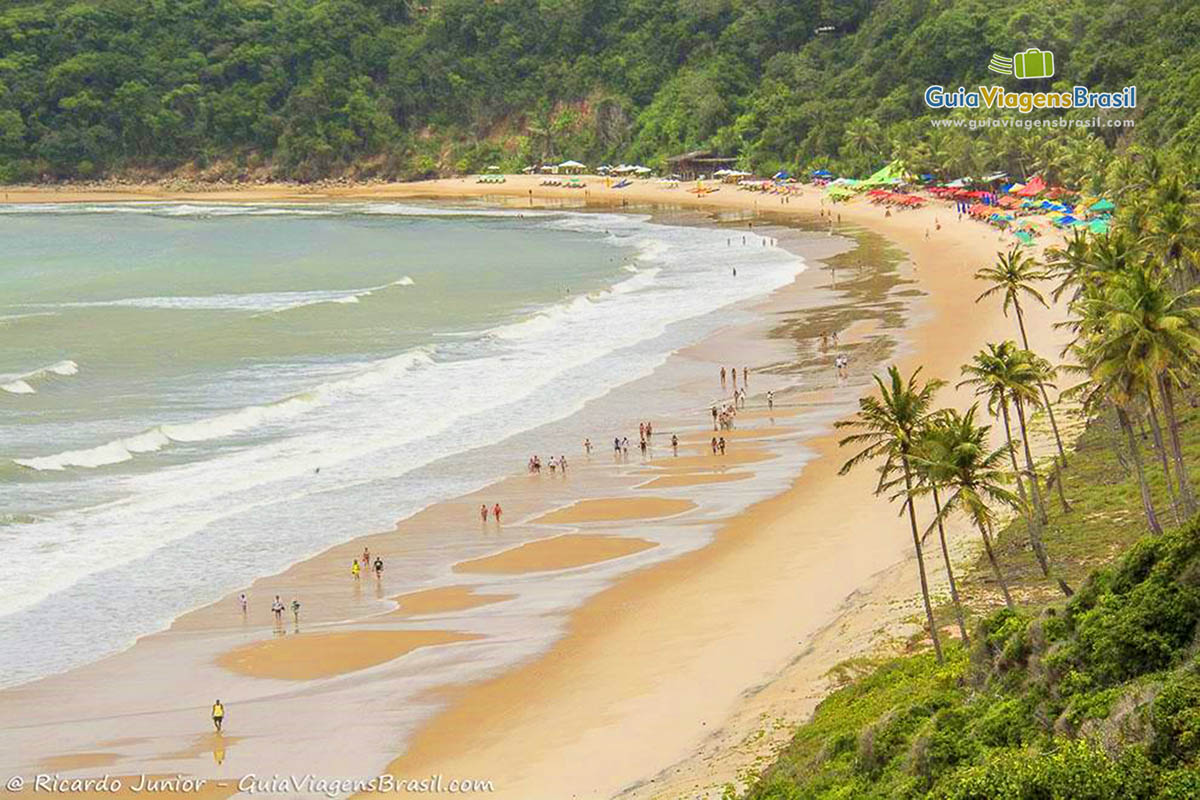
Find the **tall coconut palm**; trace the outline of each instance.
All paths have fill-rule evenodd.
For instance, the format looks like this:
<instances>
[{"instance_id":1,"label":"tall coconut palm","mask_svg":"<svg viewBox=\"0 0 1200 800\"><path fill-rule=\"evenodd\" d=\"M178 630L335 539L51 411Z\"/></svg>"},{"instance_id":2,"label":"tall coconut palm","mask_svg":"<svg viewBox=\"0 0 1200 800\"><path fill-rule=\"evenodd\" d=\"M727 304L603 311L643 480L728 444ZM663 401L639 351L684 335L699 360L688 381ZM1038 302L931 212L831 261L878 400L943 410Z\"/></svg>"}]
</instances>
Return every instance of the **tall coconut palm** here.
<instances>
[{"instance_id":1,"label":"tall coconut palm","mask_svg":"<svg viewBox=\"0 0 1200 800\"><path fill-rule=\"evenodd\" d=\"M989 450L987 444L990 427L977 425L974 420L977 406L972 406L964 415L950 409L943 413L934 425L940 445L932 450L921 450L914 460L935 471L939 478L937 485L945 487L949 494L941 505L939 520L956 511L961 511L972 521L982 537L986 554L1006 605L1010 608L1014 607L1008 584L994 551L992 533L996 517L991 506L995 504L1016 508L1019 504L1018 498L1004 486L1008 479L1005 471L1006 447ZM917 494L933 491L933 485L918 487Z\"/></svg>"},{"instance_id":2,"label":"tall coconut palm","mask_svg":"<svg viewBox=\"0 0 1200 800\"><path fill-rule=\"evenodd\" d=\"M1009 387L1014 381L1013 374L1017 365L1016 359L1017 345L1010 340L999 344L991 343L973 357L972 363L963 366L961 371L967 378L959 383L958 387L973 386L976 395L986 398L988 411L994 416L999 416L1003 422L1008 453L1019 497L1021 501L1034 551L1038 552L1040 537L1040 525L1044 520L1044 509L1032 504L1026 492L1021 469L1018 464L1009 408Z\"/></svg>"},{"instance_id":3,"label":"tall coconut palm","mask_svg":"<svg viewBox=\"0 0 1200 800\"><path fill-rule=\"evenodd\" d=\"M962 642L969 646L970 641L945 532L940 492L948 483L953 473L947 466L951 460L955 440L952 429L945 424L941 415L935 415L925 427L915 447L912 460L919 490L925 489L931 494L934 507L936 525L953 607Z\"/></svg>"},{"instance_id":4,"label":"tall coconut palm","mask_svg":"<svg viewBox=\"0 0 1200 800\"><path fill-rule=\"evenodd\" d=\"M845 474L855 467L869 460L883 459L876 494L882 493L887 483L899 473L903 479L906 500L912 497L914 479L910 461L912 450L931 413L934 394L945 383L939 380L919 381L919 368L905 382L896 366L888 368L886 384L878 375L874 378L879 390L879 396L860 397L858 413L851 419L837 422L835 427L853 429L859 431L839 440L839 446L854 446L863 448L842 466L839 474ZM914 503L908 501L907 507L914 549L918 565L921 592L931 640L938 662L942 660L942 649L932 610L921 540L918 530Z\"/></svg>"},{"instance_id":5,"label":"tall coconut palm","mask_svg":"<svg viewBox=\"0 0 1200 800\"><path fill-rule=\"evenodd\" d=\"M994 414L999 411L1005 427L1007 453L1017 481L1018 495L1026 512L1031 545L1044 577L1056 580L1061 591L1070 597L1072 589L1060 578L1055 578L1040 527L1046 520L1044 505L1040 494L1039 481L1029 445L1024 407L1040 403L1039 383L1048 380L1051 373L1048 363L1026 350L1021 350L1012 340L998 344L989 344L972 358L972 363L962 366L962 373L967 378L958 385L974 385L976 394L987 398L989 411ZM1029 506L1020 480L1008 406L1010 402L1017 413L1026 465L1026 471L1034 506Z\"/></svg>"},{"instance_id":6,"label":"tall coconut palm","mask_svg":"<svg viewBox=\"0 0 1200 800\"><path fill-rule=\"evenodd\" d=\"M1197 503L1182 450L1173 389L1200 373L1200 288L1178 293L1172 290L1167 277L1142 265L1133 265L1111 283L1100 302L1093 304L1092 312L1104 315L1093 336L1094 346L1102 349L1114 358L1123 358L1125 370L1137 373L1136 385L1144 392L1150 407L1152 429L1164 461L1163 467L1170 487L1171 471L1166 464L1166 451L1158 427L1155 397L1157 392L1167 422L1177 490L1171 493L1177 496L1183 516L1196 513Z\"/></svg>"},{"instance_id":7,"label":"tall coconut palm","mask_svg":"<svg viewBox=\"0 0 1200 800\"><path fill-rule=\"evenodd\" d=\"M973 277L991 283L990 287L976 298L977 302L997 294L1003 294L1003 309L1006 316L1011 308L1015 312L1024 350L1031 350L1024 321L1021 297L1027 297L1044 306L1048 305L1044 297L1034 284L1048 277L1047 273L1039 268L1036 262L1022 251L1020 245L1013 245L1007 253L998 253L997 262L992 266L978 270ZM1044 387L1040 387L1044 405L1048 415L1061 463L1065 466L1067 459L1051 404Z\"/></svg>"},{"instance_id":8,"label":"tall coconut palm","mask_svg":"<svg viewBox=\"0 0 1200 800\"><path fill-rule=\"evenodd\" d=\"M1078 366L1073 370L1087 375L1087 380L1068 390L1066 394L1079 396L1086 411L1097 412L1107 403L1115 408L1119 424L1125 436L1137 479L1145 516L1151 533L1161 534L1162 530L1147 479L1140 442L1133 428L1130 412L1136 413L1140 399L1145 397L1149 390L1145 365L1130 357L1128 342L1108 335L1110 291L1102 293L1093 292L1073 306L1079 318L1075 324L1081 334L1067 347Z\"/></svg>"}]
</instances>

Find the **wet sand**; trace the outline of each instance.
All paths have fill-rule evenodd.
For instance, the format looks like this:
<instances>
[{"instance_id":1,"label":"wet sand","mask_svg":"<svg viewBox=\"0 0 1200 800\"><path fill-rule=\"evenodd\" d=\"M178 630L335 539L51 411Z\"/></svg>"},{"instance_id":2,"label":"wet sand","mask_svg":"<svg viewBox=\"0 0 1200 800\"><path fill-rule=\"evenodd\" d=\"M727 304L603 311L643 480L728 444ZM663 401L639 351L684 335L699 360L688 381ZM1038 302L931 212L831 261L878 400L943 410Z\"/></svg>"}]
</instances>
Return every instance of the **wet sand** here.
<instances>
[{"instance_id":1,"label":"wet sand","mask_svg":"<svg viewBox=\"0 0 1200 800\"><path fill-rule=\"evenodd\" d=\"M299 681L325 678L357 671L396 659L419 648L474 640L477 636L445 631L352 631L342 632L291 635L252 643L222 654L217 660L218 666L249 677Z\"/></svg>"},{"instance_id":2,"label":"wet sand","mask_svg":"<svg viewBox=\"0 0 1200 800\"><path fill-rule=\"evenodd\" d=\"M624 521L668 517L683 513L696 507L695 503L689 500L647 497L618 497L614 498L594 498L578 501L566 508L556 510L534 519L535 524L570 525L584 523Z\"/></svg>"},{"instance_id":3,"label":"wet sand","mask_svg":"<svg viewBox=\"0 0 1200 800\"><path fill-rule=\"evenodd\" d=\"M494 555L459 563L454 566L454 572L482 574L516 574L569 569L622 557L655 547L655 543L642 539L603 535L568 534L527 543Z\"/></svg>"},{"instance_id":4,"label":"wet sand","mask_svg":"<svg viewBox=\"0 0 1200 800\"><path fill-rule=\"evenodd\" d=\"M399 606L392 614L396 616L419 616L439 614L470 609L511 599L516 595L496 594L476 594L474 586L447 586L420 591L394 597Z\"/></svg>"}]
</instances>

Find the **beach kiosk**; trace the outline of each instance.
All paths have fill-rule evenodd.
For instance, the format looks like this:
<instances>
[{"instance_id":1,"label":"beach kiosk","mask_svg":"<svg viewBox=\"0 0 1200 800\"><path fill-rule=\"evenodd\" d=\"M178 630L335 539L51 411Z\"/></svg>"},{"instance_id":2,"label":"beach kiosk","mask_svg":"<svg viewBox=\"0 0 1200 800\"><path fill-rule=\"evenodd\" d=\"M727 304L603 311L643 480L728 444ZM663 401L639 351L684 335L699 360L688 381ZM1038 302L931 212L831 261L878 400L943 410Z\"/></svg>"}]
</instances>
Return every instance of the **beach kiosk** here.
<instances>
[{"instance_id":1,"label":"beach kiosk","mask_svg":"<svg viewBox=\"0 0 1200 800\"><path fill-rule=\"evenodd\" d=\"M558 174L576 175L583 174L586 169L586 165L574 160L568 160L558 164Z\"/></svg>"}]
</instances>

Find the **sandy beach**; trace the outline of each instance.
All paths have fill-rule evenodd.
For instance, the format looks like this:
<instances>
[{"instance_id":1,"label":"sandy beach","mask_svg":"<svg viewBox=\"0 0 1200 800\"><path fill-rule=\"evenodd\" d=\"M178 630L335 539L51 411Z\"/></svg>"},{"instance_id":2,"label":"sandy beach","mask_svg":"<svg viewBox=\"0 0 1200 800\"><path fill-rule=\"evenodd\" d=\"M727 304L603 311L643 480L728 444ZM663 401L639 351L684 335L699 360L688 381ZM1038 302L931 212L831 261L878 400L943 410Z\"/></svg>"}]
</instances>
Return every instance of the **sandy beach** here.
<instances>
[{"instance_id":1,"label":"sandy beach","mask_svg":"<svg viewBox=\"0 0 1200 800\"><path fill-rule=\"evenodd\" d=\"M269 610L256 607L245 620L230 621L231 600L188 613L165 634L147 637L125 654L0 694L0 730L19 735L17 752L2 765L16 771L38 766L74 774L133 773L153 763L199 775L199 757L171 759L168 744L205 732L200 689L230 672L230 696L274 680L272 701L257 700L240 711L249 723L266 725L273 714L330 736L306 695L332 684L349 694L387 685L377 668L399 658L427 658L433 675L443 652L485 653L486 638L479 630L453 627L446 615L470 610L500 614L515 595L495 581L602 564L626 569L571 613L548 647L482 681L431 680L421 696L433 711L392 754L385 771L396 776L444 775L492 780L496 797L531 799L715 797L763 761L820 700L831 668L847 658L895 645L914 629L916 580L910 542L893 506L871 494L875 477L868 469L838 477L843 458L827 419L802 427L800 410L838 408L870 379L861 366L891 356L901 369L950 380L940 400L963 409L973 401L966 391L952 389L961 365L986 342L1015 337L1015 325L995 303L974 304L980 289L971 275L1006 245L993 229L937 205L888 215L861 199L830 207L815 188L788 200L725 188L705 197L647 182L612 191L592 177L586 190L540 186L540 178L520 178L482 186L468 179L330 188L267 185L169 194L150 186L87 191L7 187L7 203L187 200L246 202L466 199L514 207L674 208L711 215L731 214L760 228L796 219L844 233L868 231L898 248L902 281L887 296L857 301L872 312L842 327L842 340L857 350L849 387L805 386L779 395L771 413L760 395L758 372L798 351L732 335L685 350L675 357L704 365L751 363L750 402L734 431L710 432L709 396L698 396L691 415L669 422L683 432L676 457L656 433L656 452L626 469L600 458L579 470L579 485L533 493L525 475L425 511L391 530L345 543L253 585L258 598L301 587L305 600L304 632L269 638ZM367 546L374 552L420 547L438 527L477 517L475 508L495 497L504 497L505 523L476 557L455 564L453 585L413 589L390 573L348 595L344 566ZM221 775L278 770L269 740L232 740L232 729L218 751L206 740L199 755ZM778 464L794 464L779 492L730 517L715 511L704 494L766 481ZM801 322L795 297L782 292L751 304L757 330L791 343ZM163 743L128 743L113 714L135 695L140 708L160 708ZM1032 308L1025 319L1035 348L1058 341L1057 309ZM797 280L808 289L835 293L841 275L816 263ZM399 738L384 712L361 732L386 746ZM330 746L312 768L337 770L355 745ZM952 525L957 552L970 556L969 531ZM709 452L710 436L723 434L732 449L722 457ZM195 695L170 689L180 670L197 686ZM133 673L161 675L161 686L130 686ZM69 711L45 708L46 698L65 694Z\"/></svg>"}]
</instances>

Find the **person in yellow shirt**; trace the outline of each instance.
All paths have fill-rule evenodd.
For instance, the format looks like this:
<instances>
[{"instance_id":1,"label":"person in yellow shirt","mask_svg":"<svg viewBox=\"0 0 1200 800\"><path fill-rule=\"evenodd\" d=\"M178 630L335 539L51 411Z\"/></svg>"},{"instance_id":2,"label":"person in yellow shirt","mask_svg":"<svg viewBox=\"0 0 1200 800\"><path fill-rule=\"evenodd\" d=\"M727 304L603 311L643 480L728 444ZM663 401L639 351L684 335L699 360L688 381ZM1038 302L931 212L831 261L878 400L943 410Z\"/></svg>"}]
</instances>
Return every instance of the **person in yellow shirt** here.
<instances>
[{"instance_id":1,"label":"person in yellow shirt","mask_svg":"<svg viewBox=\"0 0 1200 800\"><path fill-rule=\"evenodd\" d=\"M355 559L352 565L351 571L354 578L357 579L360 577L360 565L357 559Z\"/></svg>"},{"instance_id":2,"label":"person in yellow shirt","mask_svg":"<svg viewBox=\"0 0 1200 800\"><path fill-rule=\"evenodd\" d=\"M215 728L218 733L221 732L223 720L225 715L225 710L219 698L212 706L212 717Z\"/></svg>"}]
</instances>

